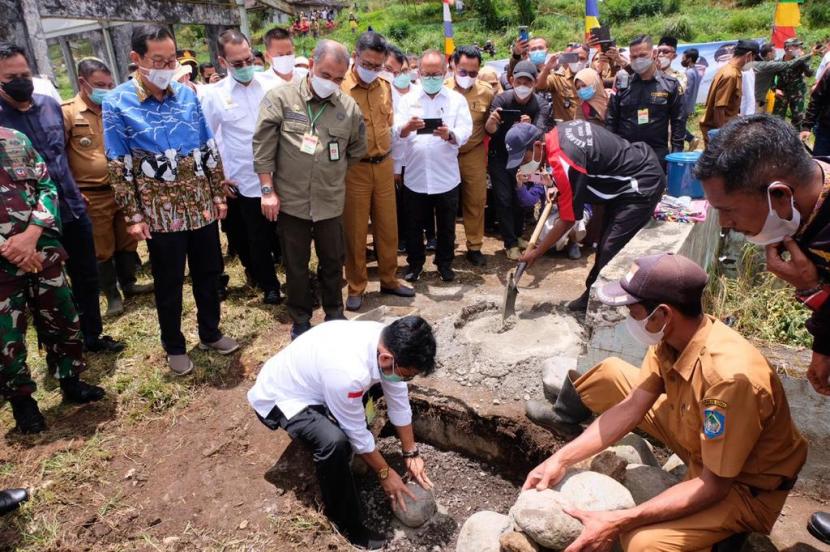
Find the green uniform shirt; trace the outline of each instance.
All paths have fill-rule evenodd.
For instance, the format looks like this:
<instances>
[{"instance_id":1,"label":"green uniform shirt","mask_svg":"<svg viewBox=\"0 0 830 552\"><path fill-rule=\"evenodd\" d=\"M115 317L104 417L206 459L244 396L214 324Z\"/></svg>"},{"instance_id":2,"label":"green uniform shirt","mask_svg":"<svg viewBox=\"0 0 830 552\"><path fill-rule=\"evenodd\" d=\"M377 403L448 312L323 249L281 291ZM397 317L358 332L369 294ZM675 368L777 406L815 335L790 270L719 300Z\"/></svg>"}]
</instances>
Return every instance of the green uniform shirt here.
<instances>
[{"instance_id":1,"label":"green uniform shirt","mask_svg":"<svg viewBox=\"0 0 830 552\"><path fill-rule=\"evenodd\" d=\"M60 229L57 188L49 177L45 163L24 134L10 128L0 127L0 243L25 231L30 224L41 226L44 230L37 244L37 249L41 255L44 270L66 259L66 253L59 241ZM9 281L27 273L0 255L0 282Z\"/></svg>"},{"instance_id":2,"label":"green uniform shirt","mask_svg":"<svg viewBox=\"0 0 830 552\"><path fill-rule=\"evenodd\" d=\"M367 146L364 118L357 104L352 98L338 90L323 101L312 94L308 79L304 79L297 85L287 85L271 89L261 102L259 117L253 139L254 167L256 174L273 174L275 192L281 201L280 211L294 217L315 221L331 219L342 215L345 199L345 178L348 166L366 156ZM317 137L313 153L304 153L301 149L308 135Z\"/></svg>"}]
</instances>

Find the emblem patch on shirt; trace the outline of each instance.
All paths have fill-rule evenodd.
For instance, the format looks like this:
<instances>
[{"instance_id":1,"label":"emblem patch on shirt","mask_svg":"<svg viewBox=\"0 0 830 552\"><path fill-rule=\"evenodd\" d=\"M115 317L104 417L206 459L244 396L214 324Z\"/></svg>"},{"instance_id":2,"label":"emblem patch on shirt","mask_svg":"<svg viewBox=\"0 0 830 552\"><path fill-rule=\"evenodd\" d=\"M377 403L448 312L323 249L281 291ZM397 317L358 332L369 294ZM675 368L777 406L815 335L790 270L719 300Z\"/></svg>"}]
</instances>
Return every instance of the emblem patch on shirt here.
<instances>
[{"instance_id":1,"label":"emblem patch on shirt","mask_svg":"<svg viewBox=\"0 0 830 552\"><path fill-rule=\"evenodd\" d=\"M713 399L709 398L710 399L703 399L701 402L702 406L707 407L717 407L723 409L727 409L727 403L723 401L717 399Z\"/></svg>"},{"instance_id":2,"label":"emblem patch on shirt","mask_svg":"<svg viewBox=\"0 0 830 552\"><path fill-rule=\"evenodd\" d=\"M714 410L708 409L704 411L703 431L705 436L709 440L717 438L723 435L725 431L725 414Z\"/></svg>"}]
</instances>

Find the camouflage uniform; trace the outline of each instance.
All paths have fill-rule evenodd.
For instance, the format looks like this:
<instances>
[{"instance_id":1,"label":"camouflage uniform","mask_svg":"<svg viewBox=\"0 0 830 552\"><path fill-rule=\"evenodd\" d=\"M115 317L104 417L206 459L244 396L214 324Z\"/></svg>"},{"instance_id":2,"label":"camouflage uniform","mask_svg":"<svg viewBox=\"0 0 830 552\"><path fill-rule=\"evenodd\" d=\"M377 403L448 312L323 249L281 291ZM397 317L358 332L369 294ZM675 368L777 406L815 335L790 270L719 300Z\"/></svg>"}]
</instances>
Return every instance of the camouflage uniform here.
<instances>
[{"instance_id":1,"label":"camouflage uniform","mask_svg":"<svg viewBox=\"0 0 830 552\"><path fill-rule=\"evenodd\" d=\"M27 307L33 316L39 342L46 350L47 364L51 373L59 379L78 375L85 367L82 351L82 341L78 316L63 267L67 254L59 242L60 226L57 188L49 177L45 164L26 136L12 129L0 127L0 243L23 231L31 224L42 226L43 232L37 243L37 250L41 256L43 268L40 273L27 273L0 255L0 361L0 395L7 397L30 395L35 388L26 360Z\"/></svg>"},{"instance_id":2,"label":"camouflage uniform","mask_svg":"<svg viewBox=\"0 0 830 552\"><path fill-rule=\"evenodd\" d=\"M788 109L791 115L791 121L796 128L800 128L804 118L805 102L807 91L805 77L813 76L813 72L806 61L794 65L778 74L775 88L783 92L783 97L776 97L773 112L777 116L786 120Z\"/></svg>"}]
</instances>

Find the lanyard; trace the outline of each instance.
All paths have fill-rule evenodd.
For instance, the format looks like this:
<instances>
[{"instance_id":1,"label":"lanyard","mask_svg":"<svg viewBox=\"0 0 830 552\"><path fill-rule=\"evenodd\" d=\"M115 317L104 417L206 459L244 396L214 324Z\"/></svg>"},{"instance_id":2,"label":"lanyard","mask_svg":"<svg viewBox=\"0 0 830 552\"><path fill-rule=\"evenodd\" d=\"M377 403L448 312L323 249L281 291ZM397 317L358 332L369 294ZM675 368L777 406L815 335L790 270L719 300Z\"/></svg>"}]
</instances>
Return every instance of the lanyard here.
<instances>
[{"instance_id":1,"label":"lanyard","mask_svg":"<svg viewBox=\"0 0 830 552\"><path fill-rule=\"evenodd\" d=\"M307 103L307 110L310 123L312 129L312 133L315 133L315 123L323 113L328 105L324 104L317 113L316 115L312 116L312 113L310 103Z\"/></svg>"}]
</instances>

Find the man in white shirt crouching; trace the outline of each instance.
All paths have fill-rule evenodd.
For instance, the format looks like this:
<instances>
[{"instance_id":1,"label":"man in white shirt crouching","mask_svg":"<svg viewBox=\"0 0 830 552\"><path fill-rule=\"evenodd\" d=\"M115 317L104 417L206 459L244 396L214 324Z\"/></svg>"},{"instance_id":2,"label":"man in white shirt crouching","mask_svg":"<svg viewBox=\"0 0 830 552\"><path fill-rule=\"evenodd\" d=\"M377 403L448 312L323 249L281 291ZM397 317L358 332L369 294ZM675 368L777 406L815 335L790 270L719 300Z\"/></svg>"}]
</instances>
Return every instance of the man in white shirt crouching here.
<instances>
[{"instance_id":1,"label":"man in white shirt crouching","mask_svg":"<svg viewBox=\"0 0 830 552\"><path fill-rule=\"evenodd\" d=\"M420 316L407 316L388 325L367 321L330 321L312 328L266 362L248 394L248 400L262 422L272 430L282 428L294 439L298 439L313 450L315 467L327 516L354 545L376 550L384 545L384 540L374 535L364 526L362 510L350 467L353 452L359 455L376 474L394 509L403 507L404 495L415 498L396 471L391 469L375 445L374 439L367 426L363 397L374 384L380 384L386 401L388 418L396 429L409 475L425 489L432 487L415 442L406 382L418 375L427 375L434 369L436 344L431 326Z\"/></svg>"}]
</instances>

